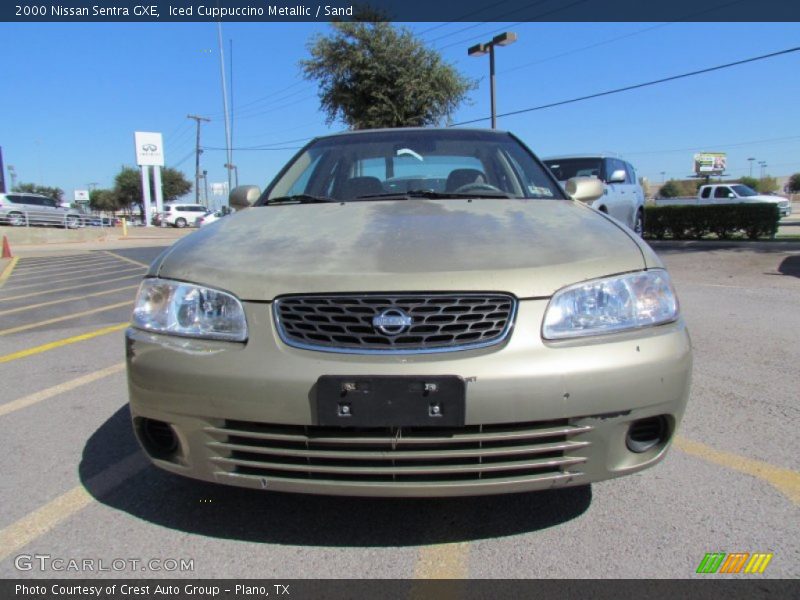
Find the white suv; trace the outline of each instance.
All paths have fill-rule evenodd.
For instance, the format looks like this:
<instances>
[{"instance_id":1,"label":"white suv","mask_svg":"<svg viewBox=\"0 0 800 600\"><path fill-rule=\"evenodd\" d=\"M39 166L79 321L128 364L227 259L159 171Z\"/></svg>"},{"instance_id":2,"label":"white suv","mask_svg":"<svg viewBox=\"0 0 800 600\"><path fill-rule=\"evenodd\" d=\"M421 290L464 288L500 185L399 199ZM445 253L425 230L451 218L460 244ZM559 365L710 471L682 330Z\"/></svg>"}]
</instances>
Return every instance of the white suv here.
<instances>
[{"instance_id":1,"label":"white suv","mask_svg":"<svg viewBox=\"0 0 800 600\"><path fill-rule=\"evenodd\" d=\"M195 225L198 218L202 217L207 212L207 208L200 204L188 203L168 203L164 205L164 211L160 218L167 224L174 227L182 228Z\"/></svg>"},{"instance_id":2,"label":"white suv","mask_svg":"<svg viewBox=\"0 0 800 600\"><path fill-rule=\"evenodd\" d=\"M82 226L82 217L80 213L72 209L62 207L57 200L43 195L31 193L11 192L13 193L0 193L0 223L14 226L35 225L50 225L73 229Z\"/></svg>"},{"instance_id":3,"label":"white suv","mask_svg":"<svg viewBox=\"0 0 800 600\"><path fill-rule=\"evenodd\" d=\"M635 170L631 164L617 157L598 154L596 155L581 155L554 157L549 157L543 160L563 186L566 181L573 177L585 176L598 178L604 182L604 195L592 202L591 206L619 220L641 236L644 228L644 191L638 182Z\"/></svg>"}]
</instances>

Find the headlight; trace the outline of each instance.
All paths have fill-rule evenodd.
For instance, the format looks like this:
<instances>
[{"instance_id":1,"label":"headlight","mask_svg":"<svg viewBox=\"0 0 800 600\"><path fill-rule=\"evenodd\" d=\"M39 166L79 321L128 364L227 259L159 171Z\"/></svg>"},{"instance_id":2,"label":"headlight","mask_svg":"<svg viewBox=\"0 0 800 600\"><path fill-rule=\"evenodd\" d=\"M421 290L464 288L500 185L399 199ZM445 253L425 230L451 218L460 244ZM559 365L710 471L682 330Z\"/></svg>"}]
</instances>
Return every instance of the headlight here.
<instances>
[{"instance_id":1,"label":"headlight","mask_svg":"<svg viewBox=\"0 0 800 600\"><path fill-rule=\"evenodd\" d=\"M679 310L678 303L667 272L661 268L575 284L560 290L551 298L545 314L542 333L544 338L551 340L605 334L661 324L677 320Z\"/></svg>"},{"instance_id":2,"label":"headlight","mask_svg":"<svg viewBox=\"0 0 800 600\"><path fill-rule=\"evenodd\" d=\"M132 320L133 326L152 332L182 336L235 341L245 341L247 337L247 327L242 304L237 298L228 293L195 285L153 278L143 280L138 292Z\"/></svg>"}]
</instances>

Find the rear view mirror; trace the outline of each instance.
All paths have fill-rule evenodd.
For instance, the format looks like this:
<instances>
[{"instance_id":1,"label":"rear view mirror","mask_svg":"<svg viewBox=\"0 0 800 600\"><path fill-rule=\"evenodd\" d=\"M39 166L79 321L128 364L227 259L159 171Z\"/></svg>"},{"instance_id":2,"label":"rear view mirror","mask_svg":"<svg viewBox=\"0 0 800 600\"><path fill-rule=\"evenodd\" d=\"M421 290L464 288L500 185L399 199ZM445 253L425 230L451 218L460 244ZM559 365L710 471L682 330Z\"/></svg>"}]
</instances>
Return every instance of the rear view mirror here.
<instances>
[{"instance_id":1,"label":"rear view mirror","mask_svg":"<svg viewBox=\"0 0 800 600\"><path fill-rule=\"evenodd\" d=\"M604 188L603 184L600 180L593 177L575 177L568 180L565 185L565 190L574 200L588 203L593 201L602 196L604 192Z\"/></svg>"},{"instance_id":2,"label":"rear view mirror","mask_svg":"<svg viewBox=\"0 0 800 600\"><path fill-rule=\"evenodd\" d=\"M608 181L611 183L624 183L626 179L626 173L624 169L616 169L612 174Z\"/></svg>"},{"instance_id":3,"label":"rear view mirror","mask_svg":"<svg viewBox=\"0 0 800 600\"><path fill-rule=\"evenodd\" d=\"M237 209L243 209L252 206L261 194L260 188L258 186L246 185L234 187L229 196L229 205Z\"/></svg>"}]
</instances>

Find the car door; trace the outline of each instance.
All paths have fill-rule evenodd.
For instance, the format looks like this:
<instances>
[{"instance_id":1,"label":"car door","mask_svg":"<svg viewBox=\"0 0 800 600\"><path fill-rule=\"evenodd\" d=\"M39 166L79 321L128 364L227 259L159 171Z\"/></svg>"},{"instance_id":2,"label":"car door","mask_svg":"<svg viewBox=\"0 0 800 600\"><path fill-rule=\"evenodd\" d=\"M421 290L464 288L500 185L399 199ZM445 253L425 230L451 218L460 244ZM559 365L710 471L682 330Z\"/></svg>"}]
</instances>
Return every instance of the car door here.
<instances>
[{"instance_id":1,"label":"car door","mask_svg":"<svg viewBox=\"0 0 800 600\"><path fill-rule=\"evenodd\" d=\"M610 215L624 223L630 224L626 210L628 193L626 181L627 175L622 161L614 158L606 158L605 160L607 199L607 207ZM614 173L622 170L624 175L621 181L611 182Z\"/></svg>"},{"instance_id":2,"label":"car door","mask_svg":"<svg viewBox=\"0 0 800 600\"><path fill-rule=\"evenodd\" d=\"M714 204L725 204L734 203L738 200L730 197L733 192L731 190L728 186L721 185L714 188Z\"/></svg>"},{"instance_id":3,"label":"car door","mask_svg":"<svg viewBox=\"0 0 800 600\"><path fill-rule=\"evenodd\" d=\"M43 215L47 224L57 226L64 225L66 215L66 211L60 207L57 200L49 198L41 198Z\"/></svg>"},{"instance_id":4,"label":"car door","mask_svg":"<svg viewBox=\"0 0 800 600\"><path fill-rule=\"evenodd\" d=\"M47 224L47 217L46 208L43 204L44 198L32 195L22 195L21 198L26 215L28 224Z\"/></svg>"}]
</instances>

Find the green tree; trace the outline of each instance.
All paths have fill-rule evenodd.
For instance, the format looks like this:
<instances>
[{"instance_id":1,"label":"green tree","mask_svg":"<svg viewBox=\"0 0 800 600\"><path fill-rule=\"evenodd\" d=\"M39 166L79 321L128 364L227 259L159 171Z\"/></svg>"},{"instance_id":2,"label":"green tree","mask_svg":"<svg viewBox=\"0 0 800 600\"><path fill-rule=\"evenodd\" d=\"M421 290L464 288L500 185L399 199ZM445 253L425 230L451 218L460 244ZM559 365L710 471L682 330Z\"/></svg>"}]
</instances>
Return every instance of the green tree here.
<instances>
[{"instance_id":1,"label":"green tree","mask_svg":"<svg viewBox=\"0 0 800 600\"><path fill-rule=\"evenodd\" d=\"M759 184L759 180L753 177L744 176L746 177L740 177L739 181L740 183L749 187L754 190L757 190Z\"/></svg>"},{"instance_id":2,"label":"green tree","mask_svg":"<svg viewBox=\"0 0 800 600\"><path fill-rule=\"evenodd\" d=\"M800 173L795 173L789 178L788 187L788 191L792 193L800 193Z\"/></svg>"},{"instance_id":3,"label":"green tree","mask_svg":"<svg viewBox=\"0 0 800 600\"><path fill-rule=\"evenodd\" d=\"M115 178L115 186L113 190L114 201L119 208L128 208L137 204L144 215L142 196L141 176L139 170L129 167L123 167ZM162 194L165 202L170 202L188 193L192 189L192 185L180 171L170 168L162 168ZM151 190L151 198L155 198L152 176L150 180Z\"/></svg>"},{"instance_id":4,"label":"green tree","mask_svg":"<svg viewBox=\"0 0 800 600\"><path fill-rule=\"evenodd\" d=\"M445 62L438 52L427 48L407 28L398 28L387 22L332 22L333 31L329 36L317 35L307 45L311 58L299 62L305 79L317 81L321 105L329 124L338 119L352 129L434 125L449 117L465 99L468 92L476 87L475 82L462 76L453 66Z\"/></svg>"},{"instance_id":5,"label":"green tree","mask_svg":"<svg viewBox=\"0 0 800 600\"><path fill-rule=\"evenodd\" d=\"M758 180L757 187L753 189L755 189L759 192L764 194L776 191L779 187L776 179L777 178L769 176L765 176Z\"/></svg>"},{"instance_id":6,"label":"green tree","mask_svg":"<svg viewBox=\"0 0 800 600\"><path fill-rule=\"evenodd\" d=\"M64 191L60 188L56 187L44 186L32 183L20 183L14 187L13 191L27 193L34 193L43 195L58 200L59 202L63 201Z\"/></svg>"},{"instance_id":7,"label":"green tree","mask_svg":"<svg viewBox=\"0 0 800 600\"><path fill-rule=\"evenodd\" d=\"M680 195L680 191L675 181L671 179L662 185L658 193L660 197L665 198L671 198L676 197Z\"/></svg>"},{"instance_id":8,"label":"green tree","mask_svg":"<svg viewBox=\"0 0 800 600\"><path fill-rule=\"evenodd\" d=\"M115 211L121 207L113 190L107 189L95 189L90 192L89 206L94 210L99 211L106 211L111 212Z\"/></svg>"}]
</instances>

